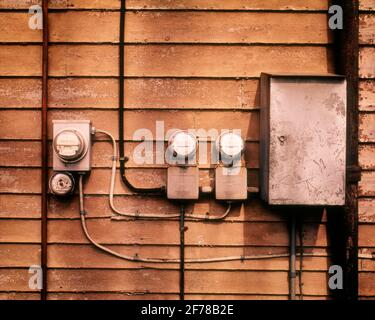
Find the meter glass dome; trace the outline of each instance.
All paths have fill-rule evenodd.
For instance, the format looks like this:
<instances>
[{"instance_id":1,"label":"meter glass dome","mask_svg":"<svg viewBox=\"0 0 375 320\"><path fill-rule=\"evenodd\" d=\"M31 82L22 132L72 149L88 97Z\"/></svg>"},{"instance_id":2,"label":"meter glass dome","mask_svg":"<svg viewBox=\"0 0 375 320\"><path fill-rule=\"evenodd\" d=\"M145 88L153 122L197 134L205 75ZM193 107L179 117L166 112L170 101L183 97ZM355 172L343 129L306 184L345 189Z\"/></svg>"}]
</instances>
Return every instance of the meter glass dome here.
<instances>
[{"instance_id":1,"label":"meter glass dome","mask_svg":"<svg viewBox=\"0 0 375 320\"><path fill-rule=\"evenodd\" d=\"M54 142L54 148L56 152L60 159L71 162L80 160L85 154L87 148L84 137L76 130L63 130L55 137Z\"/></svg>"},{"instance_id":2,"label":"meter glass dome","mask_svg":"<svg viewBox=\"0 0 375 320\"><path fill-rule=\"evenodd\" d=\"M244 142L242 138L237 134L229 132L230 133L225 133L220 136L219 139L219 149L222 154L228 157L234 157L238 156L243 152L244 148Z\"/></svg>"},{"instance_id":3,"label":"meter glass dome","mask_svg":"<svg viewBox=\"0 0 375 320\"><path fill-rule=\"evenodd\" d=\"M171 147L173 151L178 155L176 156L184 157L188 157L192 155L196 152L196 148L197 142L196 138L191 134L187 132L181 131L174 134L171 138Z\"/></svg>"}]
</instances>

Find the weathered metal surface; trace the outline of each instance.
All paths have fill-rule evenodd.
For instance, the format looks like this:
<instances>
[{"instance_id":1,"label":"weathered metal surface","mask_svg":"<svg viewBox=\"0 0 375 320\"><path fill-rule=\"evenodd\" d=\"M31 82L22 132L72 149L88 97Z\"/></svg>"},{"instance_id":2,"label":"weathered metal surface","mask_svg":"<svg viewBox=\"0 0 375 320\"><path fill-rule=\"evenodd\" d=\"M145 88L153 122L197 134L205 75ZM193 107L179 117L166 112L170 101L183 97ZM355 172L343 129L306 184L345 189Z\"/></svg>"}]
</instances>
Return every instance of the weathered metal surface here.
<instances>
[{"instance_id":1,"label":"weathered metal surface","mask_svg":"<svg viewBox=\"0 0 375 320\"><path fill-rule=\"evenodd\" d=\"M167 195L168 199L183 200L190 200L199 198L199 168L194 166L188 167L172 166L167 169Z\"/></svg>"},{"instance_id":2,"label":"weathered metal surface","mask_svg":"<svg viewBox=\"0 0 375 320\"><path fill-rule=\"evenodd\" d=\"M302 76L276 75L262 75L269 78L268 86L262 88L262 92L265 96L262 100L261 106L262 118L261 124L262 158L262 197L271 204L300 205L344 205L345 201L346 157L346 82L344 78L327 76ZM269 99L266 97L269 91Z\"/></svg>"},{"instance_id":3,"label":"weathered metal surface","mask_svg":"<svg viewBox=\"0 0 375 320\"><path fill-rule=\"evenodd\" d=\"M230 167L218 166L215 171L215 194L217 200L247 200L247 171L244 166Z\"/></svg>"}]
</instances>

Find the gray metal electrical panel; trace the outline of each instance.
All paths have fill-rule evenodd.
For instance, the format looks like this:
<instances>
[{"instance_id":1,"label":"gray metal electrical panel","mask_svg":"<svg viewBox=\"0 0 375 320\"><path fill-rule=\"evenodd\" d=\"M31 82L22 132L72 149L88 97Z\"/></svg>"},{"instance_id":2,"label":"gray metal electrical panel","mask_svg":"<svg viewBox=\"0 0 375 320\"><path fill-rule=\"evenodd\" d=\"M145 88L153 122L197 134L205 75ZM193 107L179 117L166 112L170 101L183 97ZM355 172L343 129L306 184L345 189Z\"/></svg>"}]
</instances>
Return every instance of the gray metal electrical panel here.
<instances>
[{"instance_id":1,"label":"gray metal electrical panel","mask_svg":"<svg viewBox=\"0 0 375 320\"><path fill-rule=\"evenodd\" d=\"M275 205L345 205L346 148L347 85L344 77L333 75L298 75L276 74L261 74L261 175L260 182L262 198L270 204Z\"/></svg>"}]
</instances>

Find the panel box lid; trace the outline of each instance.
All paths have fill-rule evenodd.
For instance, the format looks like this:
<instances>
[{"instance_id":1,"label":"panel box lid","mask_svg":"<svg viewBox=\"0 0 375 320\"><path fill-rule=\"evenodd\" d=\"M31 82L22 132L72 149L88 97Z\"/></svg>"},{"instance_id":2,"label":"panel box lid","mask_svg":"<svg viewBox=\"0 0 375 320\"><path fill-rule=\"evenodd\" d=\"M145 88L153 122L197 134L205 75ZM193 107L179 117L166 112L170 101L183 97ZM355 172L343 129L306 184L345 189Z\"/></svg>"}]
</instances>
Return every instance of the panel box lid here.
<instances>
[{"instance_id":1,"label":"panel box lid","mask_svg":"<svg viewBox=\"0 0 375 320\"><path fill-rule=\"evenodd\" d=\"M345 205L346 151L347 86L345 77L331 74L323 75L312 75L270 74L262 73L261 78L261 166L260 183L262 199L273 205Z\"/></svg>"}]
</instances>

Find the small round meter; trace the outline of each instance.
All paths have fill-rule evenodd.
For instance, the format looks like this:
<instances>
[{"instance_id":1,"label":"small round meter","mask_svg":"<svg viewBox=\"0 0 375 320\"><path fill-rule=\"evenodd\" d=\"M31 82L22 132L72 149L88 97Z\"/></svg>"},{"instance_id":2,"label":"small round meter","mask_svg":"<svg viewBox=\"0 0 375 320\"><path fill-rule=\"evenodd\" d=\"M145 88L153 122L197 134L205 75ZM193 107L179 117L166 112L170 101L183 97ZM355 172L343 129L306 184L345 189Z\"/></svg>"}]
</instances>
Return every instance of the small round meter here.
<instances>
[{"instance_id":1,"label":"small round meter","mask_svg":"<svg viewBox=\"0 0 375 320\"><path fill-rule=\"evenodd\" d=\"M171 137L169 143L172 150L175 155L182 158L187 158L195 154L196 153L197 145L197 140L195 136L185 131L178 131Z\"/></svg>"},{"instance_id":2,"label":"small round meter","mask_svg":"<svg viewBox=\"0 0 375 320\"><path fill-rule=\"evenodd\" d=\"M218 138L216 142L216 146L219 151L221 155L227 158L239 158L244 150L245 145L243 140L241 136L235 133L231 132L227 132L222 134L218 137Z\"/></svg>"},{"instance_id":3,"label":"small round meter","mask_svg":"<svg viewBox=\"0 0 375 320\"><path fill-rule=\"evenodd\" d=\"M69 173L63 173L57 172L59 173L54 173L51 177L49 182L49 186L51 191L54 195L62 196L66 196L71 194L73 193L75 184L73 176Z\"/></svg>"},{"instance_id":4,"label":"small round meter","mask_svg":"<svg viewBox=\"0 0 375 320\"><path fill-rule=\"evenodd\" d=\"M84 157L87 151L87 144L84 137L79 131L72 129L65 129L55 136L53 144L54 150L60 159L65 162L74 162L78 161Z\"/></svg>"}]
</instances>

